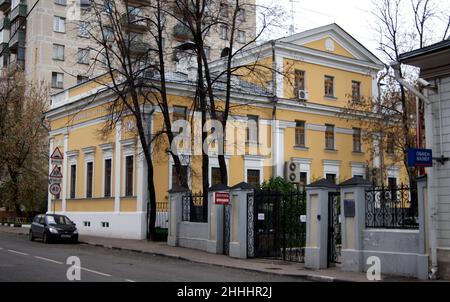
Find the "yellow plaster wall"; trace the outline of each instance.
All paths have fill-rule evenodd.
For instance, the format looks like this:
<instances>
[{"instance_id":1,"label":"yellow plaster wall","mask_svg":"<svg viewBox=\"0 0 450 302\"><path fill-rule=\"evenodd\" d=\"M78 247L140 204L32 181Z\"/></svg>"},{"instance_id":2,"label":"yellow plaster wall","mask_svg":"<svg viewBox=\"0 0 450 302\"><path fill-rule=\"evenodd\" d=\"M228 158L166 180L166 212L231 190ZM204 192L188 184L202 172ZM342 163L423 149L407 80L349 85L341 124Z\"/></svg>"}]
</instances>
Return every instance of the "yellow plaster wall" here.
<instances>
[{"instance_id":1,"label":"yellow plaster wall","mask_svg":"<svg viewBox=\"0 0 450 302\"><path fill-rule=\"evenodd\" d=\"M311 48L317 50L323 51L334 54L351 58L354 58L354 56L342 46L340 44L330 37L325 37L325 38L308 43L302 45L305 47ZM331 52L326 49L325 43L327 39L331 39L333 40L335 49Z\"/></svg>"}]
</instances>

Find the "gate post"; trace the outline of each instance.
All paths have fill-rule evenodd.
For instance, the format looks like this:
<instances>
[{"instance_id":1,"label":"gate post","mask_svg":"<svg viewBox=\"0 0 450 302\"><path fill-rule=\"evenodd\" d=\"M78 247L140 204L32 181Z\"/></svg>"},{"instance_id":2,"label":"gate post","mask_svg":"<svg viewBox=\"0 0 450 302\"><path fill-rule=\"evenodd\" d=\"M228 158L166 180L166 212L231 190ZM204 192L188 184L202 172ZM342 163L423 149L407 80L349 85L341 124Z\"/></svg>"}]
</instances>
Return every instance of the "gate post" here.
<instances>
[{"instance_id":1,"label":"gate post","mask_svg":"<svg viewBox=\"0 0 450 302\"><path fill-rule=\"evenodd\" d=\"M369 181L356 177L341 183L341 198L342 220L342 243L341 260L342 264L341 269L345 271L350 271L359 272L364 271L365 265L363 257L363 230L365 229L366 221L366 208L365 191L373 185Z\"/></svg>"},{"instance_id":2,"label":"gate post","mask_svg":"<svg viewBox=\"0 0 450 302\"><path fill-rule=\"evenodd\" d=\"M318 269L327 268L328 264L328 227L328 201L329 192L336 192L339 187L325 179L322 179L307 186L306 190L307 208L306 242L305 253L305 268Z\"/></svg>"},{"instance_id":3,"label":"gate post","mask_svg":"<svg viewBox=\"0 0 450 302\"><path fill-rule=\"evenodd\" d=\"M223 252L224 234L224 205L216 205L214 199L214 192L229 192L229 187L220 183L219 185L215 185L210 188L208 194L208 229L207 252L211 253L220 254L224 253Z\"/></svg>"},{"instance_id":4,"label":"gate post","mask_svg":"<svg viewBox=\"0 0 450 302\"><path fill-rule=\"evenodd\" d=\"M248 221L247 204L247 198L248 194L252 193L254 189L252 186L245 182L242 182L232 187L230 193L231 201L230 238L230 242L229 253L230 257L246 259L247 257L247 225Z\"/></svg>"},{"instance_id":5,"label":"gate post","mask_svg":"<svg viewBox=\"0 0 450 302\"><path fill-rule=\"evenodd\" d=\"M179 224L182 220L182 210L183 212L182 203L182 199L183 195L187 193L188 189L180 186L174 185L172 189L169 192L169 225L167 243L170 246L179 246Z\"/></svg>"}]
</instances>

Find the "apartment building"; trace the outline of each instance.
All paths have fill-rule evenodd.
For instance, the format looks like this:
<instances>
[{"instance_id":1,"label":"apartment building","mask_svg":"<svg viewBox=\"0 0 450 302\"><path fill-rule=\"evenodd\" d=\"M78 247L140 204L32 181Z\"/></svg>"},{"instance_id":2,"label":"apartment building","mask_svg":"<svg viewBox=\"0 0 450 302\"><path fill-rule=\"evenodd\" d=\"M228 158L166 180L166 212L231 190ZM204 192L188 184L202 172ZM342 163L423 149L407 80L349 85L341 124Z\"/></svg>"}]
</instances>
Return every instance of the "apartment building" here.
<instances>
[{"instance_id":1,"label":"apartment building","mask_svg":"<svg viewBox=\"0 0 450 302\"><path fill-rule=\"evenodd\" d=\"M232 110L229 122L236 126L227 135L227 142L233 147L225 150L225 158L228 168L228 185L232 186L244 181L256 186L273 176L285 177L285 163L293 162L299 165L298 177L303 185L325 178L336 183L340 183L352 177L368 177L368 167L372 166L371 147L366 145L362 139L363 133L352 120L347 121L339 116L350 95L356 99L360 97L370 97L376 94L376 74L384 65L362 45L335 23L254 47L240 57L237 64L259 60L260 64L276 64L277 70L286 74L268 72L266 80L275 79L275 83L257 84L261 82L249 76L236 79L238 89L232 92ZM59 198L49 197L47 208L67 215L78 224L81 233L124 238L144 238L146 227L146 184L145 161L140 151L141 146L133 131L133 121L125 118L106 139L98 137L98 132L107 117L106 107L112 95L98 92L99 86L91 82L72 87L54 95L51 110L46 114L51 126L50 139L50 151L58 147L64 153L62 193ZM179 72L172 72L166 77L172 118L176 120L188 116L199 116L199 112L189 112L195 90L187 75ZM168 203L168 192L177 181L171 156L167 152L168 145L164 141L153 144L153 169L158 172L154 180L156 189L157 203ZM182 162L188 174L188 183L192 191L200 192L202 185L200 174L201 157L194 152L195 147L183 155ZM215 185L221 180L217 155L211 154L209 161L209 185ZM152 134L163 128L162 114L156 107L151 119ZM394 180L399 184L403 174L401 165L393 164L388 173L386 181ZM212 67L220 70L222 61L213 62ZM256 128L249 128L249 121L255 121ZM274 93L277 99L275 115L273 97Z\"/></svg>"},{"instance_id":2,"label":"apartment building","mask_svg":"<svg viewBox=\"0 0 450 302\"><path fill-rule=\"evenodd\" d=\"M1 52L0 61L1 67L9 69L19 67L25 71L26 79L32 81L45 81L51 86L53 93L74 86L106 71L98 66L92 68L95 52L89 50L97 48L88 31L91 0L0 0L0 9L3 16L0 16L0 46ZM190 40L190 36L183 25L172 18L168 18L165 30L165 42L167 71L176 71L179 60L176 55L176 50ZM248 0L249 5L240 11L238 19L240 24L236 39L237 47L253 40L256 34L256 16L254 4L256 0ZM216 25L205 38L209 60L217 60L229 41L230 36L229 27L225 25ZM146 1L138 0L129 0L129 11L136 15L145 14ZM226 18L231 17L232 10L230 2L224 0L215 2L220 10L220 16ZM148 35L145 24L140 23L132 24L127 28L136 35Z\"/></svg>"}]
</instances>

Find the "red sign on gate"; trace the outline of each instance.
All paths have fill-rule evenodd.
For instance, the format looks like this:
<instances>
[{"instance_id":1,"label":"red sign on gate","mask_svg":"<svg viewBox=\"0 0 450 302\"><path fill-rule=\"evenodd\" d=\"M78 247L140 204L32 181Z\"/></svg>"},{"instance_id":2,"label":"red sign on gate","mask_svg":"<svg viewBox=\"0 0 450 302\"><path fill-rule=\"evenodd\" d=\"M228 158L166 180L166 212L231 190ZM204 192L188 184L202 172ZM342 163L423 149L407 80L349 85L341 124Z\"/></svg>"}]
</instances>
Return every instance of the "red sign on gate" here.
<instances>
[{"instance_id":1,"label":"red sign on gate","mask_svg":"<svg viewBox=\"0 0 450 302\"><path fill-rule=\"evenodd\" d=\"M228 192L215 192L215 204L220 205L228 205L230 202L230 196Z\"/></svg>"}]
</instances>

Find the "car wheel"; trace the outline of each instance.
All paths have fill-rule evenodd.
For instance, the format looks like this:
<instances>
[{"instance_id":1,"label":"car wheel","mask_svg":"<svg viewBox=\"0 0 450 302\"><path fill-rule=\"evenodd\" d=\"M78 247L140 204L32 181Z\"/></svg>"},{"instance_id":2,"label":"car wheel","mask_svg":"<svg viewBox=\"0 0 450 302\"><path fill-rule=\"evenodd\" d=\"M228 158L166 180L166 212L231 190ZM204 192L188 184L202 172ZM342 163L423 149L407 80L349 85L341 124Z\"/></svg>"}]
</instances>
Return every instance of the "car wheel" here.
<instances>
[{"instance_id":1,"label":"car wheel","mask_svg":"<svg viewBox=\"0 0 450 302\"><path fill-rule=\"evenodd\" d=\"M43 241L46 245L47 244L49 243L49 239L47 234L48 233L44 232L43 237Z\"/></svg>"},{"instance_id":2,"label":"car wheel","mask_svg":"<svg viewBox=\"0 0 450 302\"><path fill-rule=\"evenodd\" d=\"M29 235L29 239L30 241L34 241L35 238L31 230L30 229Z\"/></svg>"}]
</instances>

